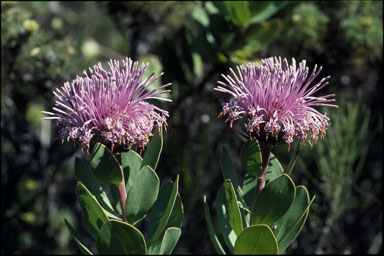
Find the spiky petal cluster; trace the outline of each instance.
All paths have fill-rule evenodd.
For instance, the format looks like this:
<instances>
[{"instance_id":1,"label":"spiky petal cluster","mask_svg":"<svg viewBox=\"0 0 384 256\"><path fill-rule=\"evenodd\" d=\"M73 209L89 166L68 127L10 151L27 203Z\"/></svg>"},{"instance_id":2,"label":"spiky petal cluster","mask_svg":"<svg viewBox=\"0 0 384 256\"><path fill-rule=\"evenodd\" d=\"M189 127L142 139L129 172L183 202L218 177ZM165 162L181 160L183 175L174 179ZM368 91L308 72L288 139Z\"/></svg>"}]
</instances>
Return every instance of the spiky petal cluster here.
<instances>
[{"instance_id":1,"label":"spiky petal cluster","mask_svg":"<svg viewBox=\"0 0 384 256\"><path fill-rule=\"evenodd\" d=\"M48 116L43 119L55 119L63 142L65 138L74 142L78 139L82 148L88 150L91 141L111 145L112 151L114 147L130 148L134 145L142 150L148 142L154 128L160 128L166 125L166 119L168 112L149 103L145 100L154 99L171 101L157 96L171 91L163 89L171 84L163 85L151 91L147 90L163 73L154 78L154 72L147 79L142 79L143 75L149 64L143 64L139 67L139 63L127 58L123 61L122 70L118 60L109 60L110 71L105 71L100 63L89 69L89 76L85 70L82 77L78 76L71 83L67 82L60 88L53 92L56 102L52 112L42 111Z\"/></svg>"},{"instance_id":2,"label":"spiky petal cluster","mask_svg":"<svg viewBox=\"0 0 384 256\"><path fill-rule=\"evenodd\" d=\"M314 141L325 134L329 119L325 114L322 114L312 107L317 106L337 107L338 106L330 103L335 101L334 94L318 97L312 95L327 85L330 76L322 79L313 86L310 85L320 72L322 68L317 69L317 64L308 78L309 71L305 60L301 61L297 68L295 58L292 59L292 63L290 66L285 58L282 62L281 58L271 57L270 58L261 60L262 64L254 63L249 63L246 67L243 65L237 67L238 75L230 68L233 77L226 75L222 75L225 81L218 81L219 86L214 89L232 95L234 98L231 102L223 104L222 111L219 116L224 115L232 128L233 121L247 116L246 129L251 137L255 137L259 140L274 144L280 140L284 140L289 144L296 138L301 141L308 141L312 146Z\"/></svg>"}]
</instances>

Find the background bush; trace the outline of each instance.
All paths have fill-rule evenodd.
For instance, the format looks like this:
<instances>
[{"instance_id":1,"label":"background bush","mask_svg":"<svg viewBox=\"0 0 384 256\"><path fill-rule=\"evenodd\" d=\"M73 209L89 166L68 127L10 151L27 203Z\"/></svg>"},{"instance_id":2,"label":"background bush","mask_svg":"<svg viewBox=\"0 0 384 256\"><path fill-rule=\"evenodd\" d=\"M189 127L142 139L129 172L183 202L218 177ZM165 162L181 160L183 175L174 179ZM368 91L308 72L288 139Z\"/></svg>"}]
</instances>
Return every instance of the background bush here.
<instances>
[{"instance_id":1,"label":"background bush","mask_svg":"<svg viewBox=\"0 0 384 256\"><path fill-rule=\"evenodd\" d=\"M230 67L271 56L294 57L298 61L305 58L310 69L316 64L324 67L320 77L331 75L330 84L320 94L335 93L339 109L327 109L333 124L327 132L327 136L311 149L308 144L301 148L301 153L294 171L294 181L306 186L316 197L304 229L287 253L382 253L382 89L383 7L381 1L297 2L186 2L151 2L1 2L1 9L1 211L2 225L1 252L5 254L37 253L42 254L69 254L80 253L64 225L64 216L84 234L85 230L81 223L81 213L75 194L74 156L84 157L83 153L70 143L61 144L51 122L42 120L41 110L49 110L54 104L52 90L81 74L84 69L100 61L105 65L109 58L121 59L125 56L150 63L148 73L165 71L162 81L153 86L172 82L172 91L168 96L173 102L160 106L170 111L169 126L164 138L164 148L157 170L161 180L172 179L180 173L180 191L185 211L182 236L174 252L180 254L209 254L214 252L207 234L203 211L202 195L207 194L208 202L213 209L215 195L222 182L219 167L219 153L222 145L226 143L241 175L245 175L238 160L241 145L247 139L241 126L235 125L232 129L218 117L220 107L226 96L213 90L222 73L226 73ZM274 148L274 152L286 165L292 153L285 145ZM90 237L85 242L89 247L93 244Z\"/></svg>"}]
</instances>

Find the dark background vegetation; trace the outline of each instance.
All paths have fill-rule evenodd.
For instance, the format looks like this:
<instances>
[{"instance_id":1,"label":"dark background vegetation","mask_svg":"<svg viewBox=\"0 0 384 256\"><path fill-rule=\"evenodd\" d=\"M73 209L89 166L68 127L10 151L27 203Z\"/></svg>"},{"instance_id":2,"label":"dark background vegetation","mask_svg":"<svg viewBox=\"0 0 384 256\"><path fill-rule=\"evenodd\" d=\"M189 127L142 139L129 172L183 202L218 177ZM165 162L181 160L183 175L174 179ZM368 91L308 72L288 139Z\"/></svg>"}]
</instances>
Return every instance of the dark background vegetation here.
<instances>
[{"instance_id":1,"label":"dark background vegetation","mask_svg":"<svg viewBox=\"0 0 384 256\"><path fill-rule=\"evenodd\" d=\"M228 95L213 91L222 73L227 73L230 67L272 56L293 57L298 61L305 59L311 70L316 64L324 67L319 78L331 75L330 84L317 95L335 93L339 109L322 109L333 120L326 136L312 148L308 145L300 147L302 151L293 172L294 183L307 185L311 196L316 197L303 231L288 249L286 253L382 253L382 117L383 83L382 62L383 32L383 5L381 1L255 2L228 3L191 1L187 2L1 2L1 254L74 254L80 252L64 225L63 217L67 218L85 238L84 242L93 248L93 242L82 225L80 208L75 195L74 156L85 156L79 149L58 140L53 121L42 121L41 110L50 110L54 103L52 91L98 62L106 63L110 58L121 59L126 56L150 63L150 71L165 72L160 84L172 82L171 103L161 103L161 107L169 111L168 130L165 134L163 151L157 170L161 181L174 178L180 173L180 190L185 212L181 237L174 253L181 254L215 254L207 233L203 210L203 195L206 194L216 225L214 207L216 194L223 181L219 167L219 153L223 144L227 145L238 170L239 178L244 175L239 159L240 149L246 138L240 125L236 125L231 129L225 121L217 118L221 104L229 99ZM287 151L287 145L279 145L272 150L285 167L293 153Z\"/></svg>"}]
</instances>

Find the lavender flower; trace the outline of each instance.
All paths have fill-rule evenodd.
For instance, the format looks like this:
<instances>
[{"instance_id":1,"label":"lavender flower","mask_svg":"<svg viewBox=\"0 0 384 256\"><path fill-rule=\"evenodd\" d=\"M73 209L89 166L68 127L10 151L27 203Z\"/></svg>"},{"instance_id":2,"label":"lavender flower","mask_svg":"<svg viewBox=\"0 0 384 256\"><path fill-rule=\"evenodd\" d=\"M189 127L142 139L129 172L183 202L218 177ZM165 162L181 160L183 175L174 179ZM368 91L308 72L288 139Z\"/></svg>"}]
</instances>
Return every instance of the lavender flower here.
<instances>
[{"instance_id":1,"label":"lavender flower","mask_svg":"<svg viewBox=\"0 0 384 256\"><path fill-rule=\"evenodd\" d=\"M246 67L243 65L237 67L238 77L231 68L232 77L228 75L222 75L226 82L218 81L221 86L217 86L215 90L233 95L234 99L231 102L223 104L222 111L219 116L223 115L227 117L226 121L229 121L231 128L233 122L238 119L245 117L247 118L246 129L250 137L273 144L283 140L289 145L296 138L301 141L306 141L312 146L318 139L319 135L323 137L329 124L329 119L326 114L322 114L312 107L316 106L339 107L329 102L335 102L334 94L318 97L312 95L327 85L330 76L322 79L314 86L310 86L311 82L316 78L321 71L322 67L317 70L317 64L314 68L310 76L307 78L309 71L305 60L300 61L298 69L294 57L290 66L286 59L276 58L271 57L267 59L262 59L262 64L254 63L249 63Z\"/></svg>"},{"instance_id":2,"label":"lavender flower","mask_svg":"<svg viewBox=\"0 0 384 256\"><path fill-rule=\"evenodd\" d=\"M78 76L71 83L67 82L60 88L53 92L56 98L56 102L52 112L42 111L48 116L43 119L55 119L62 141L72 139L74 143L78 139L82 149L89 149L91 142L100 142L107 145L111 144L111 151L115 146L124 150L134 145L142 150L148 142L154 128L167 127L166 119L168 112L147 102L148 99L156 99L166 101L172 101L157 96L171 91L163 89L170 84L163 85L152 91L147 91L148 87L159 78L163 73L154 78L154 72L142 82L143 75L149 64L142 64L140 69L138 63L126 58L123 62L123 66L120 71L119 61L109 60L109 72L103 69L101 63L89 69L90 76L84 69L82 77Z\"/></svg>"}]
</instances>

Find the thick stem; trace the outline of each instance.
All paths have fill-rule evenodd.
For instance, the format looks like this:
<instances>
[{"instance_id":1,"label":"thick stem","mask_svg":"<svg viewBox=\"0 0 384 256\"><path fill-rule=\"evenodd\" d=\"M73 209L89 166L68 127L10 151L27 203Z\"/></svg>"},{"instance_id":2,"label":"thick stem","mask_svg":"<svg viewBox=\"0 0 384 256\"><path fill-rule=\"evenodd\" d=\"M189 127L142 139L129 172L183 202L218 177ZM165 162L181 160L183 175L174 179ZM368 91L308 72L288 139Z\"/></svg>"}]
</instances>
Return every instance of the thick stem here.
<instances>
[{"instance_id":1,"label":"thick stem","mask_svg":"<svg viewBox=\"0 0 384 256\"><path fill-rule=\"evenodd\" d=\"M123 217L123 221L126 222L125 208L127 196L125 184L124 173L122 172L123 177L122 181L120 185L117 185L118 189L118 194L121 208ZM118 155L116 157L121 167L121 157L122 156Z\"/></svg>"},{"instance_id":2,"label":"thick stem","mask_svg":"<svg viewBox=\"0 0 384 256\"><path fill-rule=\"evenodd\" d=\"M121 208L122 209L123 221L126 222L125 207L126 203L126 199L127 197L125 185L124 178L123 179L122 184L118 185L118 192Z\"/></svg>"},{"instance_id":3,"label":"thick stem","mask_svg":"<svg viewBox=\"0 0 384 256\"><path fill-rule=\"evenodd\" d=\"M269 160L269 156L271 151L271 145L267 144L268 143L258 142L260 143L260 147L262 158L262 174L260 178L258 180L257 186L255 194L255 197L253 201L253 205L251 210L250 219L250 224L252 227L252 212L255 205L254 206L257 197L263 189L265 187L266 175L268 167Z\"/></svg>"}]
</instances>

